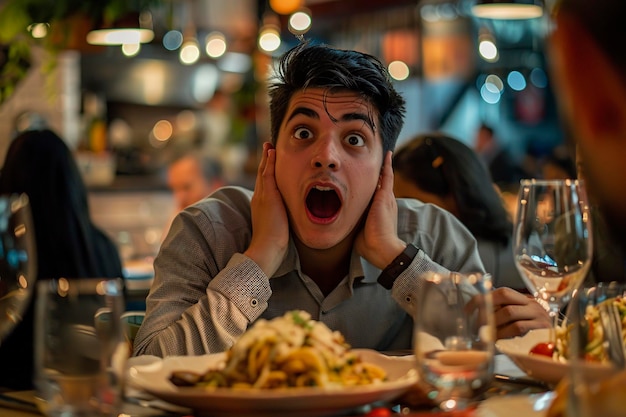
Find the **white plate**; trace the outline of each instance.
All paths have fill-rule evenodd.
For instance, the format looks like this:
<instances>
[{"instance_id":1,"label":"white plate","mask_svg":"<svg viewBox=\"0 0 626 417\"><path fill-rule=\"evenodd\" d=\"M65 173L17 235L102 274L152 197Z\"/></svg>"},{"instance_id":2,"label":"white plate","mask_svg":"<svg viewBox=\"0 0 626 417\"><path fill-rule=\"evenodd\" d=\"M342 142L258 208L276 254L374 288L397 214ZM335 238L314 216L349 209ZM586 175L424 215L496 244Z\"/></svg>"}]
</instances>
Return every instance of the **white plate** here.
<instances>
[{"instance_id":1,"label":"white plate","mask_svg":"<svg viewBox=\"0 0 626 417\"><path fill-rule=\"evenodd\" d=\"M324 389L312 387L276 390L235 390L224 388L211 389L191 387L177 387L168 380L173 370L184 370L203 372L217 365L224 357L224 353L201 356L185 356L167 357L161 360L135 364L131 360L129 372L129 383L135 388L143 390L165 401L203 412L208 412L212 416L243 416L247 415L262 416L321 416L332 415L343 410L348 410L380 401L390 401L404 394L417 380L412 357L389 357L369 349L354 349L364 361L376 364L386 370L389 380L379 384L344 388Z\"/></svg>"},{"instance_id":2,"label":"white plate","mask_svg":"<svg viewBox=\"0 0 626 417\"><path fill-rule=\"evenodd\" d=\"M525 336L506 339L500 339L496 341L496 348L501 352L505 354L521 369L528 375L536 379L552 384L558 383L567 373L570 367L567 363L558 362L549 357L538 355L533 355L528 352L537 344L541 342L546 342L550 340L550 329L538 329L528 332ZM602 364L592 363L586 363L581 368L587 380L596 380L604 378L611 375L612 371L611 367Z\"/></svg>"},{"instance_id":3,"label":"white plate","mask_svg":"<svg viewBox=\"0 0 626 417\"><path fill-rule=\"evenodd\" d=\"M477 417L543 417L555 396L554 392L546 392L548 393L524 395L512 395L492 397L480 403L476 411Z\"/></svg>"}]
</instances>

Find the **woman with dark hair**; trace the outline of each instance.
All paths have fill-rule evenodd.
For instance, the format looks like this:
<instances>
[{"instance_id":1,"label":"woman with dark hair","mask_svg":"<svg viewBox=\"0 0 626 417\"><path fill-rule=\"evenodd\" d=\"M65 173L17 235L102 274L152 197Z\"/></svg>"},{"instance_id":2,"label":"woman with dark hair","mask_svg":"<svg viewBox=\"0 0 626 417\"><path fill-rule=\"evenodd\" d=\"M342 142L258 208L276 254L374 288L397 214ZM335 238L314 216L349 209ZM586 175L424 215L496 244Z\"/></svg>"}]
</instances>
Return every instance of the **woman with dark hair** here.
<instances>
[{"instance_id":1,"label":"woman with dark hair","mask_svg":"<svg viewBox=\"0 0 626 417\"><path fill-rule=\"evenodd\" d=\"M397 150L393 158L394 180L394 192L397 198L413 198L440 206L453 214L467 227L477 240L480 255L486 270L493 275L496 286L505 286L517 289L525 289L525 285L514 265L511 244L512 224L497 187L493 183L489 171L476 153L464 143L440 133L435 133L417 136Z\"/></svg>"},{"instance_id":2,"label":"woman with dark hair","mask_svg":"<svg viewBox=\"0 0 626 417\"><path fill-rule=\"evenodd\" d=\"M37 279L65 277L70 278L95 277L122 277L122 265L116 246L107 236L92 223L89 213L87 191L71 152L62 139L50 130L32 130L21 133L10 144L0 176L0 194L25 193L29 196L36 240ZM21 322L0 346L0 387L23 390L32 388L33 370L33 351L34 297Z\"/></svg>"}]
</instances>

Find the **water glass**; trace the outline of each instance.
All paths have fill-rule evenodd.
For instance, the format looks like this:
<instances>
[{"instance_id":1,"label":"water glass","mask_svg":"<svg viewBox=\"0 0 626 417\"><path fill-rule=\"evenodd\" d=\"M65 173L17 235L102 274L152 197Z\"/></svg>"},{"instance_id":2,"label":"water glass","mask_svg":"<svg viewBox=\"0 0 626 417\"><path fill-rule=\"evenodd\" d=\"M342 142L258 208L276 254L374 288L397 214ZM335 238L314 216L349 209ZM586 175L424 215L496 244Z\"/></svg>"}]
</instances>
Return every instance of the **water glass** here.
<instances>
[{"instance_id":1,"label":"water glass","mask_svg":"<svg viewBox=\"0 0 626 417\"><path fill-rule=\"evenodd\" d=\"M443 274L431 272L422 276L424 284L418 304L415 320L414 344L417 370L429 398L439 405L445 411L460 410L465 408L480 397L488 388L492 379L494 366L495 338L495 323L491 293L492 281L490 274L474 273L456 273Z\"/></svg>"},{"instance_id":2,"label":"water glass","mask_svg":"<svg viewBox=\"0 0 626 417\"><path fill-rule=\"evenodd\" d=\"M564 386L559 387L567 401L556 402L553 407L566 409L566 415L573 417L585 417L623 415L623 405L622 400L626 365L624 361L624 322L626 318L626 284L613 282L598 284L594 287L581 289L577 291L568 306L565 322L560 333L561 337L557 337L557 346L571 366Z\"/></svg>"},{"instance_id":3,"label":"water glass","mask_svg":"<svg viewBox=\"0 0 626 417\"><path fill-rule=\"evenodd\" d=\"M35 379L36 395L41 411L51 417L118 416L122 399L124 370L129 353L123 334L121 316L124 309L123 284L122 279L95 278L75 279L61 278L39 282L37 288L36 320L35 325Z\"/></svg>"}]
</instances>

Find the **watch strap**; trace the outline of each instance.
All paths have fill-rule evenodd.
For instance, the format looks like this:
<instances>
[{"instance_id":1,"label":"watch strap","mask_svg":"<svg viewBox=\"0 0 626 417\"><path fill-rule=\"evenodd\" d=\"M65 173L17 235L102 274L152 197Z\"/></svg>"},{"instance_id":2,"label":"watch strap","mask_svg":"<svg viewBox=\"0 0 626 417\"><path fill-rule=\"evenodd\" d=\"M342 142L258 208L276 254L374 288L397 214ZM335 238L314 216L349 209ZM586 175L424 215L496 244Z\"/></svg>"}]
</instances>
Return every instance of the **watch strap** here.
<instances>
[{"instance_id":1,"label":"watch strap","mask_svg":"<svg viewBox=\"0 0 626 417\"><path fill-rule=\"evenodd\" d=\"M407 269L419 251L417 247L410 242L403 251L382 271L377 280L378 283L387 289L391 289L398 276Z\"/></svg>"}]
</instances>

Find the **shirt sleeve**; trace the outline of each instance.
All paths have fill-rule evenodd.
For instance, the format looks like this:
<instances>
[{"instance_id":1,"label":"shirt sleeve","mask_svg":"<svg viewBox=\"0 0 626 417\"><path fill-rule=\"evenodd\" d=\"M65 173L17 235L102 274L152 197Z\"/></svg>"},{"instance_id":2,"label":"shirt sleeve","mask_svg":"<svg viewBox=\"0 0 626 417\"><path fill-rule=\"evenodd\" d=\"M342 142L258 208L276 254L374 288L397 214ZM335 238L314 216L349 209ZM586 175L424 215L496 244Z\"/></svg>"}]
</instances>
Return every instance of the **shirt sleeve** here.
<instances>
[{"instance_id":1,"label":"shirt sleeve","mask_svg":"<svg viewBox=\"0 0 626 417\"><path fill-rule=\"evenodd\" d=\"M471 233L456 217L431 204L424 204L416 200L404 199L398 199L399 211L398 223L399 231L399 236L407 242L415 244L420 250L409 267L398 276L392 289L392 296L401 307L414 318L419 294L424 283L423 274L427 272L434 272L445 274L452 272L485 272L478 250L476 241ZM431 315L434 322L441 322L441 309ZM474 292L474 288L467 288L468 293ZM439 307L433 302L434 307Z\"/></svg>"},{"instance_id":2,"label":"shirt sleeve","mask_svg":"<svg viewBox=\"0 0 626 417\"><path fill-rule=\"evenodd\" d=\"M217 209L208 210L195 207L186 209L176 217L155 261L155 278L146 301L146 315L134 343L134 355L149 354L158 356L177 355L198 355L226 351L234 342L266 309L271 292L268 278L254 261L242 254L248 244L251 232L247 222L237 217L241 215L237 210L230 212L221 203L217 211L221 217L209 219L206 213Z\"/></svg>"}]
</instances>

